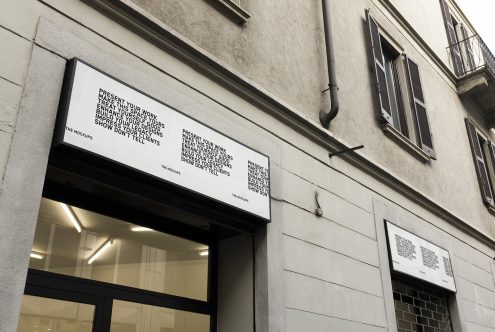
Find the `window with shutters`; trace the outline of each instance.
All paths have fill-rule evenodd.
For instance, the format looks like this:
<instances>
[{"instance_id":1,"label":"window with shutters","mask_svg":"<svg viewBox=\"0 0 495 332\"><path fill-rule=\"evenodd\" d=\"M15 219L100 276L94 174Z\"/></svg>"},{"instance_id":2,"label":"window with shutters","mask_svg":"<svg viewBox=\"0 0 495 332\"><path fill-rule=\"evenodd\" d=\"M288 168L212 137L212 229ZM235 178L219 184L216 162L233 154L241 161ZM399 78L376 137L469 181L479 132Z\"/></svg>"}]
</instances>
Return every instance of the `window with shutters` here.
<instances>
[{"instance_id":1,"label":"window with shutters","mask_svg":"<svg viewBox=\"0 0 495 332\"><path fill-rule=\"evenodd\" d=\"M495 206L494 199L494 193L493 189L494 187L495 145L487 140L477 129L474 123L470 119L466 118L465 121L467 132L473 157L474 165L478 179L483 202L493 210Z\"/></svg>"},{"instance_id":2,"label":"window with shutters","mask_svg":"<svg viewBox=\"0 0 495 332\"><path fill-rule=\"evenodd\" d=\"M381 38L381 45L383 53L384 61L385 81L386 79L388 99L390 105L391 123L394 128L402 133L403 135L408 136L408 131L402 98L401 83L398 75L401 62L400 59L400 53L395 49L383 38Z\"/></svg>"},{"instance_id":3,"label":"window with shutters","mask_svg":"<svg viewBox=\"0 0 495 332\"><path fill-rule=\"evenodd\" d=\"M465 25L461 23L460 28L459 26L462 36L462 43L464 48L465 59L464 64L466 71L466 72L470 72L476 69L478 67L475 63L475 58L474 51L471 38L469 40L470 35Z\"/></svg>"},{"instance_id":4,"label":"window with shutters","mask_svg":"<svg viewBox=\"0 0 495 332\"><path fill-rule=\"evenodd\" d=\"M462 76L471 71L475 68L473 49L471 42L463 42L469 38L468 30L465 25L460 23L460 21L455 17L450 9L446 0L440 0L440 5L444 21L448 42L448 51L449 49L453 68L456 76Z\"/></svg>"},{"instance_id":5,"label":"window with shutters","mask_svg":"<svg viewBox=\"0 0 495 332\"><path fill-rule=\"evenodd\" d=\"M368 27L372 69L374 73L377 105L377 113L385 132L398 139L400 143L411 151L418 152L422 159L436 158L423 90L421 80L420 69L417 63L405 54L397 50L387 38L377 22L367 10L366 12Z\"/></svg>"}]
</instances>

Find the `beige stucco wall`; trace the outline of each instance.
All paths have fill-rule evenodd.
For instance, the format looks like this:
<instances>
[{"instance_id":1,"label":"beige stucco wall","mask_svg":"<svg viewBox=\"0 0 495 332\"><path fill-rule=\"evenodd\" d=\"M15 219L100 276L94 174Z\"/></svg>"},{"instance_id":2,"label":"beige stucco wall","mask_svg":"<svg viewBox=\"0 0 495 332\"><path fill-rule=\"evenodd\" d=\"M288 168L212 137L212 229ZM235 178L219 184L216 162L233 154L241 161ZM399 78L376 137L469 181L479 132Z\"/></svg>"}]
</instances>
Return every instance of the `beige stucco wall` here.
<instances>
[{"instance_id":1,"label":"beige stucco wall","mask_svg":"<svg viewBox=\"0 0 495 332\"><path fill-rule=\"evenodd\" d=\"M358 0L354 1L331 1L337 71L341 102L341 112L331 125L330 132L352 145L365 144L363 154L485 233L495 237L495 217L491 215L482 203L463 122L465 115L478 112L474 106L458 98L454 85L425 52L399 24L379 0ZM328 93L321 93L327 83L320 2L292 1L288 4L267 2L247 1L242 3L253 16L244 26L237 25L206 1L135 1L134 2L212 56L317 123L319 110L328 108ZM406 53L419 63L434 142L438 158L427 163L421 162L384 135L375 119L374 82L368 57L364 10L368 8L387 33ZM5 44L11 45L2 55L1 73L5 96L0 136L4 147L0 154L0 169L4 169L15 119L15 110L18 105L38 15L47 11L47 7L36 1L23 0L18 2L4 1L2 15L3 26L12 31L2 30L0 36ZM409 1L391 1L416 31L443 60L448 62L448 56L444 54L446 39L439 5L435 0L428 4L430 11L423 8L426 4L414 5ZM82 2L51 0L51 4L83 24L98 27L101 23L71 11L86 7Z\"/></svg>"},{"instance_id":2,"label":"beige stucco wall","mask_svg":"<svg viewBox=\"0 0 495 332\"><path fill-rule=\"evenodd\" d=\"M133 0L133 2L226 64L303 112L312 116L319 110L322 97L321 91L326 88L325 64L321 5L318 1L296 0L287 2L275 1L243 1L242 5L253 17L244 25L235 24L208 1L182 0L153 1L147 0Z\"/></svg>"},{"instance_id":3,"label":"beige stucco wall","mask_svg":"<svg viewBox=\"0 0 495 332\"><path fill-rule=\"evenodd\" d=\"M342 112L332 124L332 131L353 145L366 144L363 153L379 163L402 179L458 215L487 234L495 234L494 216L487 210L482 201L464 123L464 117L478 114L476 108L458 97L454 85L412 39L397 22L390 18L383 7L376 1L377 5L355 1L344 5L340 2L334 2L334 6L342 5L335 9L335 16L352 17L353 21L347 20L348 24L335 24L335 45L346 45L348 37L344 37L346 32L353 31L357 42L352 44L352 50L336 52L337 68L345 68L350 62L351 71L343 70L339 76L341 96ZM366 53L365 17L364 10L369 5L372 14L387 34L402 48L404 52L419 64L425 98L437 159L426 163L420 162L408 152L401 148L393 141L384 136L375 118L374 93L374 80ZM444 36L444 30L439 30L434 34ZM347 27L361 26L356 32ZM438 22L443 22L439 13ZM436 2L431 7L436 8Z\"/></svg>"},{"instance_id":4,"label":"beige stucco wall","mask_svg":"<svg viewBox=\"0 0 495 332\"><path fill-rule=\"evenodd\" d=\"M389 0L405 18L426 43L442 61L450 65L451 64L451 60L447 51L448 42L443 19L439 0L421 1L416 2L404 0Z\"/></svg>"},{"instance_id":5,"label":"beige stucco wall","mask_svg":"<svg viewBox=\"0 0 495 332\"><path fill-rule=\"evenodd\" d=\"M16 129L17 111L35 113L33 98L42 96L43 89L52 93L45 96L47 100L56 99L64 60L78 56L107 72L224 133L270 156L273 219L257 249L265 252L264 275L256 275L257 331L327 331L394 331L391 291L382 220L386 217L407 229L449 250L459 291L455 299L462 331L495 331L495 267L493 261L495 251L379 181L339 158L328 159L327 150L144 39L80 1L55 0L45 1L2 1L0 37L8 49L0 54L0 102L2 120L0 148L2 176L15 177L14 170L4 173L5 165L17 161L17 151L11 151L11 140L28 134ZM451 82L393 20L389 19L378 1L332 1L337 66L342 110L331 126L332 133L352 145L366 144L361 153L490 236L495 237L494 219L482 204L462 118L474 107L459 100ZM246 26L238 27L205 2L170 1L167 8L177 17L154 8L149 2L140 4L197 45L310 118L317 127L317 115L323 98L320 92L326 80L319 5L307 1L291 2L290 11L281 3L246 1L246 7L253 16ZM399 45L419 63L438 159L423 164L383 134L374 116L372 78L367 57L364 12L369 7L373 15ZM1 277L0 296L13 293L21 294L23 282L10 280L8 266L26 266L30 247L29 236L24 235L23 249L0 264ZM32 232L27 222L23 229L10 211L0 211L0 217L10 216L7 229L0 238ZM45 65L57 65L49 81L32 81ZM324 213L322 219L314 216L316 190ZM7 312L19 302L0 303L0 315ZM8 201L9 192L3 186L0 202ZM46 113L56 113L52 102ZM4 331L13 331L12 326L3 325ZM25 208L37 209L25 201ZM26 82L28 68L32 75Z\"/></svg>"}]
</instances>

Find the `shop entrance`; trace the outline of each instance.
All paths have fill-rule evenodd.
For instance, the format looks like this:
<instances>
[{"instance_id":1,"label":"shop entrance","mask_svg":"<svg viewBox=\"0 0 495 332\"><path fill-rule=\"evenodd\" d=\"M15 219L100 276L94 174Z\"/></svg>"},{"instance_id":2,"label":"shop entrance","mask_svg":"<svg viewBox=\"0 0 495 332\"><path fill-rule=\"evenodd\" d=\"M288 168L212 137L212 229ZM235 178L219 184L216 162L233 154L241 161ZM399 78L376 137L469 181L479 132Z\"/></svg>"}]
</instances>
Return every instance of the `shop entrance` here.
<instances>
[{"instance_id":1,"label":"shop entrance","mask_svg":"<svg viewBox=\"0 0 495 332\"><path fill-rule=\"evenodd\" d=\"M22 332L97 332L101 331L124 332L184 332L189 331L206 332L215 330L216 318L216 300L214 294L216 280L214 264L216 253L215 244L210 243L207 237L203 239L190 239L127 221L45 197L41 203L31 255L28 274L17 331ZM147 225L154 225L147 215Z\"/></svg>"},{"instance_id":2,"label":"shop entrance","mask_svg":"<svg viewBox=\"0 0 495 332\"><path fill-rule=\"evenodd\" d=\"M15 171L13 179L22 189L13 192L29 197L26 212L19 218L24 228L20 229L19 255L27 260L28 247L33 241L19 323L19 331L131 331L154 332L253 331L255 326L254 287L255 245L254 234L270 221L269 158L85 63L74 58L67 66L55 126L52 121L55 110L52 101L43 108L49 116L35 137L43 142L32 145L40 151L24 170L29 169L35 175L22 180ZM100 117L103 108L116 109L120 112L119 120L131 129L130 124L143 123L126 136L93 122ZM20 209L12 197L6 200L13 208L6 213L11 219ZM43 193L39 186L40 172L47 165ZM35 208L40 199L41 203L34 233ZM18 284L12 277L8 283L19 294ZM50 150L46 139L53 128L53 139ZM25 260L21 260L20 278L25 276ZM24 163L28 151L26 146L19 155ZM14 326L17 316L8 320L8 326ZM43 66L32 65L33 72L37 73ZM44 160L49 150L48 165ZM27 180L33 181L32 191ZM17 305L11 312L18 313ZM15 296L13 303L20 303Z\"/></svg>"},{"instance_id":3,"label":"shop entrance","mask_svg":"<svg viewBox=\"0 0 495 332\"><path fill-rule=\"evenodd\" d=\"M260 221L252 216L202 195L172 185L108 160L74 150L61 148L51 151L33 242L25 291L17 331L22 332L100 332L196 332L229 331L235 326L243 325L246 332L254 327L253 285L253 246L252 235ZM218 297L222 297L221 307L217 304Z\"/></svg>"},{"instance_id":4,"label":"shop entrance","mask_svg":"<svg viewBox=\"0 0 495 332\"><path fill-rule=\"evenodd\" d=\"M95 322L96 313L101 311L101 306L103 305L102 298L83 294L79 294L71 291L67 292L37 286L30 284L26 289L22 304L21 313L18 325L17 331L54 331L58 330L88 332L98 331Z\"/></svg>"},{"instance_id":5,"label":"shop entrance","mask_svg":"<svg viewBox=\"0 0 495 332\"><path fill-rule=\"evenodd\" d=\"M119 287L111 288L104 284L73 278L62 278L54 274L35 270L30 270L22 305L20 318L17 331L22 332L26 331L49 332L55 331L74 332L88 332L107 331L120 332L143 331L210 331L210 316L208 310L201 306L201 303L181 303L181 299L165 299L158 296L153 298L150 294L137 293L129 289L123 289ZM185 310L172 309L179 307Z\"/></svg>"}]
</instances>

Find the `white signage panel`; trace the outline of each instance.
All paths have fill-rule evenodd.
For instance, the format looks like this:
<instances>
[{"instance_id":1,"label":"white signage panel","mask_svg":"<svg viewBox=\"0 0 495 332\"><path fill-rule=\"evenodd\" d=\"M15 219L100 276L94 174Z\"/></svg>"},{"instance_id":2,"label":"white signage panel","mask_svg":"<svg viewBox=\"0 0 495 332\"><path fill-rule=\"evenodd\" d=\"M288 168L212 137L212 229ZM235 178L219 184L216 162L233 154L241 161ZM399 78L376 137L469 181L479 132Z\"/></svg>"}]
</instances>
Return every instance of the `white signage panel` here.
<instances>
[{"instance_id":1,"label":"white signage panel","mask_svg":"<svg viewBox=\"0 0 495 332\"><path fill-rule=\"evenodd\" d=\"M65 115L64 129L60 142L98 155L219 201L270 221L270 195L269 158L200 123L160 102L114 79L79 60L73 60L72 82L68 104Z\"/></svg>"},{"instance_id":2,"label":"white signage panel","mask_svg":"<svg viewBox=\"0 0 495 332\"><path fill-rule=\"evenodd\" d=\"M421 238L394 225L387 221L386 223L391 260L393 270L399 272L418 278L451 291L456 292L456 288L450 259L449 252Z\"/></svg>"}]
</instances>

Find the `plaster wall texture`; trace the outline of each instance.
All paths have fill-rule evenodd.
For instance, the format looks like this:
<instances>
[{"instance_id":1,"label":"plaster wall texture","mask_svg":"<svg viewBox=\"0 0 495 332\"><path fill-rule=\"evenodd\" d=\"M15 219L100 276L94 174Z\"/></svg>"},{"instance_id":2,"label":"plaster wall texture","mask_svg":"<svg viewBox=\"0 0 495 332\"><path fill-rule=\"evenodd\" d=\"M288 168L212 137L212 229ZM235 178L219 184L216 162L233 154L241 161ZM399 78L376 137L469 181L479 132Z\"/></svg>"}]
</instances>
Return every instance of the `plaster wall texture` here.
<instances>
[{"instance_id":1,"label":"plaster wall texture","mask_svg":"<svg viewBox=\"0 0 495 332\"><path fill-rule=\"evenodd\" d=\"M365 148L361 153L387 170L485 233L495 238L495 218L483 205L464 124L464 117L479 114L474 104L462 101L457 95L454 85L386 9L381 0L357 0L353 1L331 1L337 71L341 102L341 113L332 123L331 132L351 145L365 144ZM292 1L288 4L265 2L244 1L243 5L253 18L242 26L235 24L208 1L165 1L135 0L133 2L224 64L261 86L317 123L319 109L328 109L328 93L321 93L326 84L326 70L320 2ZM419 64L437 159L426 163L418 161L415 156L384 135L376 118L375 84L370 64L364 11L369 8L389 39ZM383 2L394 5L433 49L445 50L446 39L439 5L435 0L428 4L430 10L421 15L426 4L414 5L404 1ZM110 32L103 22L91 19L92 12L84 2L49 0L50 5L82 24L93 27L147 59L152 59L158 64L163 63L159 49L153 49L152 54L144 54L137 46L143 43L134 35L123 41L124 36ZM28 6L29 0L22 0L20 8L28 14L18 22L10 18L16 13L3 20L10 28L29 39L33 32L32 21L36 21L35 12L41 13L48 9L37 1ZM24 40L23 51L28 50L28 41ZM16 10L9 3L10 13ZM177 77L188 76L177 72Z\"/></svg>"},{"instance_id":2,"label":"plaster wall texture","mask_svg":"<svg viewBox=\"0 0 495 332\"><path fill-rule=\"evenodd\" d=\"M481 199L463 120L468 113L478 112L475 106L465 107L457 95L454 83L449 80L400 25L388 11L381 1L358 0L354 1L331 1L332 16L336 51L336 60L342 111L332 124L331 131L352 145L365 144L364 154L419 190L462 217L487 234L495 234L494 218L485 207ZM325 86L325 58L323 40L314 34L322 34L320 2L292 2L288 4L246 1L245 6L253 15L253 20L241 27L234 25L207 2L191 5L186 1L138 1L134 2L201 47L262 86L316 121L319 109L328 107L327 95L315 94ZM420 162L412 155L384 136L376 119L375 85L369 59L368 44L364 12L368 7L392 42L419 63L433 137L438 159L427 163ZM439 2L431 1L419 4L400 0L388 2L396 7L437 56L450 67L450 60L446 50L447 41ZM243 56L237 56L240 39L242 43ZM176 13L188 13L182 17Z\"/></svg>"},{"instance_id":3,"label":"plaster wall texture","mask_svg":"<svg viewBox=\"0 0 495 332\"><path fill-rule=\"evenodd\" d=\"M467 108L458 96L452 84L401 28L397 22L392 21L383 13L384 8L371 4L370 11L390 40L396 44L419 65L425 98L437 159L426 163L420 162L406 150L402 149L393 141L384 136L376 119L375 83L367 51L367 40L364 10L366 4L357 0L335 9L336 16L334 32L336 45L346 45L336 53L337 68L351 69L342 71L339 75L342 111L332 125L331 130L339 137L343 137L353 145L365 144L363 153L387 168L394 174L459 215L477 228L489 234L494 234L495 229L494 216L489 213L482 201L463 118L479 111L474 107ZM354 35L357 42L348 44L348 34ZM443 29L435 34L443 36ZM436 20L442 22L441 14ZM334 5L342 4L337 1ZM350 31L349 26L355 29ZM480 122L481 129L484 124Z\"/></svg>"},{"instance_id":4,"label":"plaster wall texture","mask_svg":"<svg viewBox=\"0 0 495 332\"><path fill-rule=\"evenodd\" d=\"M0 182L0 186L3 181L4 170L8 157L12 140L12 135L14 130L17 114L22 92L22 86L15 84L4 79L0 79L0 84L0 167L2 176Z\"/></svg>"},{"instance_id":5,"label":"plaster wall texture","mask_svg":"<svg viewBox=\"0 0 495 332\"><path fill-rule=\"evenodd\" d=\"M324 41L321 5L319 1L294 0L289 2L271 1L243 1L242 5L252 16L252 20L242 26L236 25L227 17L223 15L211 4L216 1L172 0L163 1L143 0L133 0L133 2L175 30L230 66L261 85L290 104L316 119L315 115L323 99L321 91L325 89L327 84L325 72Z\"/></svg>"},{"instance_id":6,"label":"plaster wall texture","mask_svg":"<svg viewBox=\"0 0 495 332\"><path fill-rule=\"evenodd\" d=\"M3 174L12 141L12 136L14 129L22 91L32 48L30 41L5 28L0 27L0 44L8 46L3 48L0 57L0 148L0 188L3 181Z\"/></svg>"},{"instance_id":7,"label":"plaster wall texture","mask_svg":"<svg viewBox=\"0 0 495 332\"><path fill-rule=\"evenodd\" d=\"M30 72L27 79L31 83L24 91L19 113L16 131L24 134L16 135L13 139L0 198L0 218L3 230L0 236L0 252L2 252L2 261L0 268L0 331L14 331L17 323L28 264L31 248L27 244L32 244L46 168L56 114L53 110L57 107L65 65L65 61L61 58L53 55L37 47L33 51L34 59L30 65L37 69ZM43 82L51 82L49 89Z\"/></svg>"},{"instance_id":8,"label":"plaster wall texture","mask_svg":"<svg viewBox=\"0 0 495 332\"><path fill-rule=\"evenodd\" d=\"M18 20L2 18L2 26L23 40L33 40L35 46L28 52L11 37L7 44L27 52L20 72L31 72L31 80L19 75L17 83L5 84L6 88L18 92L9 103L15 112L22 89L26 85L16 128L12 148L6 140L0 148L9 154L0 199L0 221L10 220L6 231L0 234L1 251L9 258L0 264L1 297L10 299L0 306L0 317L5 324L0 331L14 331L21 297L49 146L51 133L65 60L77 56L145 92L271 157L273 221L256 240L255 312L257 331L323 331L331 328L340 331L395 331L391 297L390 272L384 255L383 218L387 217L411 231L447 248L453 258L454 270L459 290L455 298L457 321L464 331L495 331L493 299L495 295L494 262L495 250L487 246L341 159L329 160L326 150L188 66L81 2L71 1L48 1L49 6L37 1L21 0L27 11L27 17L10 5L10 15L17 15ZM429 164L422 164L383 135L374 117L372 88L366 53L364 9L371 5L366 1L353 1L335 9L334 27L337 45L344 45L337 54L337 68L347 68L340 72L342 103L345 107L330 129L353 144L366 140L367 149L364 153L451 209L488 234L494 235L492 218L482 206L463 124L464 108L446 78L403 36L373 6L372 13L403 48L420 63L425 91L436 91L435 99L426 95L433 132L443 133L434 137L439 158ZM25 157L32 151L24 145L16 146L31 131L39 135L29 138L41 144L36 154ZM320 193L319 199L325 215L321 218L315 217L315 191ZM458 113L447 121L442 120L451 112ZM8 240L13 235L23 235L14 242ZM312 102L317 106L321 97L319 93ZM338 27L345 23L347 37ZM3 75L18 75L5 69ZM36 104L43 99L49 104ZM351 63L343 67L345 58ZM31 120L45 118L42 123ZM461 146L465 153L459 158Z\"/></svg>"},{"instance_id":9,"label":"plaster wall texture","mask_svg":"<svg viewBox=\"0 0 495 332\"><path fill-rule=\"evenodd\" d=\"M423 38L426 43L435 53L439 58L453 70L451 57L447 50L448 42L439 0L423 1L415 2L404 0L389 0L413 27L418 34Z\"/></svg>"}]
</instances>

